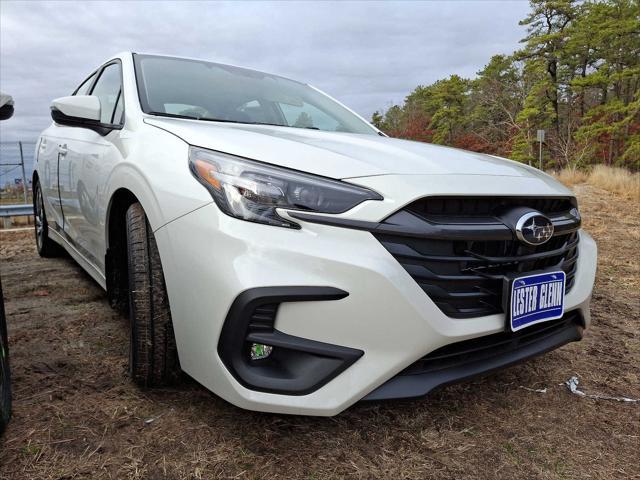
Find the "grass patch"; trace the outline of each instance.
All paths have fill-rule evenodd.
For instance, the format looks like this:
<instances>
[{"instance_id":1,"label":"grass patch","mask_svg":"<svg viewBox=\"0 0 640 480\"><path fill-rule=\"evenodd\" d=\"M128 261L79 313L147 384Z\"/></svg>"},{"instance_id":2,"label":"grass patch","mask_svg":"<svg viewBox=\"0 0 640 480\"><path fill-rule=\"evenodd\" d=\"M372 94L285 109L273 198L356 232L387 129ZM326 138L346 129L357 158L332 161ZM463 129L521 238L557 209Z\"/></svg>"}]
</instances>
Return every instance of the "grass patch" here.
<instances>
[{"instance_id":1,"label":"grass patch","mask_svg":"<svg viewBox=\"0 0 640 480\"><path fill-rule=\"evenodd\" d=\"M555 174L556 178L564 184L569 187L573 186L577 184L584 183L588 180L589 175L585 171L574 168L566 168Z\"/></svg>"},{"instance_id":2,"label":"grass patch","mask_svg":"<svg viewBox=\"0 0 640 480\"><path fill-rule=\"evenodd\" d=\"M569 188L578 184L587 183L593 186L604 189L628 199L636 201L640 201L640 174L632 172L626 169L617 167L612 167L604 165L597 165L589 172L575 168L567 168L553 174L555 177Z\"/></svg>"},{"instance_id":3,"label":"grass patch","mask_svg":"<svg viewBox=\"0 0 640 480\"><path fill-rule=\"evenodd\" d=\"M640 200L640 174L631 172L625 169L617 167L610 167L602 165L596 165L591 172L588 178L588 183L594 186L599 187L620 195L626 198L634 200Z\"/></svg>"}]
</instances>

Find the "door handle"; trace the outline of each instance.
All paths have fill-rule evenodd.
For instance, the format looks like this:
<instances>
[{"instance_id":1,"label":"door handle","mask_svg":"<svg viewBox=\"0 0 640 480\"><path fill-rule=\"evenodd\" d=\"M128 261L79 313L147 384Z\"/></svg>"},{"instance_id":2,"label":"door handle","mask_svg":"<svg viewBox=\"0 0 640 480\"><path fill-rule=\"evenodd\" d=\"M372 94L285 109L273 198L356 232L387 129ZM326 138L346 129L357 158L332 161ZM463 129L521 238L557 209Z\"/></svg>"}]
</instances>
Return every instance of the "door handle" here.
<instances>
[{"instance_id":1,"label":"door handle","mask_svg":"<svg viewBox=\"0 0 640 480\"><path fill-rule=\"evenodd\" d=\"M68 151L67 146L68 145L64 144L59 146L59 153L61 156L65 156L66 155Z\"/></svg>"}]
</instances>

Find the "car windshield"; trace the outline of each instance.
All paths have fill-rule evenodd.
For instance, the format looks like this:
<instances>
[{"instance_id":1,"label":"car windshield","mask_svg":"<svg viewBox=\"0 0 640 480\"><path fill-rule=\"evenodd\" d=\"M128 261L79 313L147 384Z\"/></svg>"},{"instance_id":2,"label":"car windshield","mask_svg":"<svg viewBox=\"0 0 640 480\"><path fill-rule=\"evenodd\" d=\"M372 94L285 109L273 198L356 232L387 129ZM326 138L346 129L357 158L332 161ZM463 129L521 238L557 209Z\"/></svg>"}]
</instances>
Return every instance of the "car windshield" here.
<instances>
[{"instance_id":1,"label":"car windshield","mask_svg":"<svg viewBox=\"0 0 640 480\"><path fill-rule=\"evenodd\" d=\"M145 113L163 116L248 124L260 124L328 131L376 135L377 131L367 123L327 96L307 85L278 76L242 68L196 60L135 54L136 75L142 108Z\"/></svg>"}]
</instances>

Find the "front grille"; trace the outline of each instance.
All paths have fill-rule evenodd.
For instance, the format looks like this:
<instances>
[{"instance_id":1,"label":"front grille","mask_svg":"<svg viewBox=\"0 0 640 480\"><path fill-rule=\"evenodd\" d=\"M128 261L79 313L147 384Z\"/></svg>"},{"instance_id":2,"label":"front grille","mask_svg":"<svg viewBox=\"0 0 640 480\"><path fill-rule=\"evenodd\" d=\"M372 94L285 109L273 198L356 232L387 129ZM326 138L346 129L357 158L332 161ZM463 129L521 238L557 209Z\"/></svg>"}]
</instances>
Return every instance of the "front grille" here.
<instances>
[{"instance_id":1,"label":"front grille","mask_svg":"<svg viewBox=\"0 0 640 480\"><path fill-rule=\"evenodd\" d=\"M412 203L385 221L373 234L398 261L445 314L454 318L468 318L503 312L503 286L505 276L543 270L558 269L566 272L566 292L573 286L578 256L578 229L580 222L573 198L480 197L431 197ZM534 246L525 244L516 239L511 229L502 222L501 214L515 208L526 207L546 214L557 228L554 236L543 245Z\"/></svg>"},{"instance_id":2,"label":"front grille","mask_svg":"<svg viewBox=\"0 0 640 480\"><path fill-rule=\"evenodd\" d=\"M554 198L538 197L426 197L408 205L407 210L434 221L443 220L449 218L453 221L465 218L494 218L497 213L515 207L527 207L542 213L549 217L569 211L576 206L575 198L567 197Z\"/></svg>"},{"instance_id":3,"label":"front grille","mask_svg":"<svg viewBox=\"0 0 640 480\"><path fill-rule=\"evenodd\" d=\"M398 375L423 375L446 369L452 369L487 361L494 357L508 354L524 348L535 343L540 343L561 331L583 326L580 314L576 311L566 313L561 319L536 324L517 332L503 332L447 345L436 350L423 357L405 369Z\"/></svg>"}]
</instances>

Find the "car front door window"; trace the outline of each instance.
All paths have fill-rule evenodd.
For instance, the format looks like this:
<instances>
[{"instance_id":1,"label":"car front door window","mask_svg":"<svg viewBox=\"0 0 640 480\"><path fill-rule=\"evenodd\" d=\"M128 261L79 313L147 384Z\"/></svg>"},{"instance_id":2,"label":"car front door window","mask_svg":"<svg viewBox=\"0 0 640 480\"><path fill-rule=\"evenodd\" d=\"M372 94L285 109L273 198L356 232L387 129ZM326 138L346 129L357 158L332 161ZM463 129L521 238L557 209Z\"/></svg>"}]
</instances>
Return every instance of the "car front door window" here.
<instances>
[{"instance_id":1,"label":"car front door window","mask_svg":"<svg viewBox=\"0 0 640 480\"><path fill-rule=\"evenodd\" d=\"M111 124L117 105L121 109L122 102L118 101L120 96L121 88L121 79L120 64L114 63L106 66L92 89L91 95L99 97L101 108L101 123L106 124ZM116 117L116 122L120 119ZM120 117L122 116L120 111Z\"/></svg>"}]
</instances>

